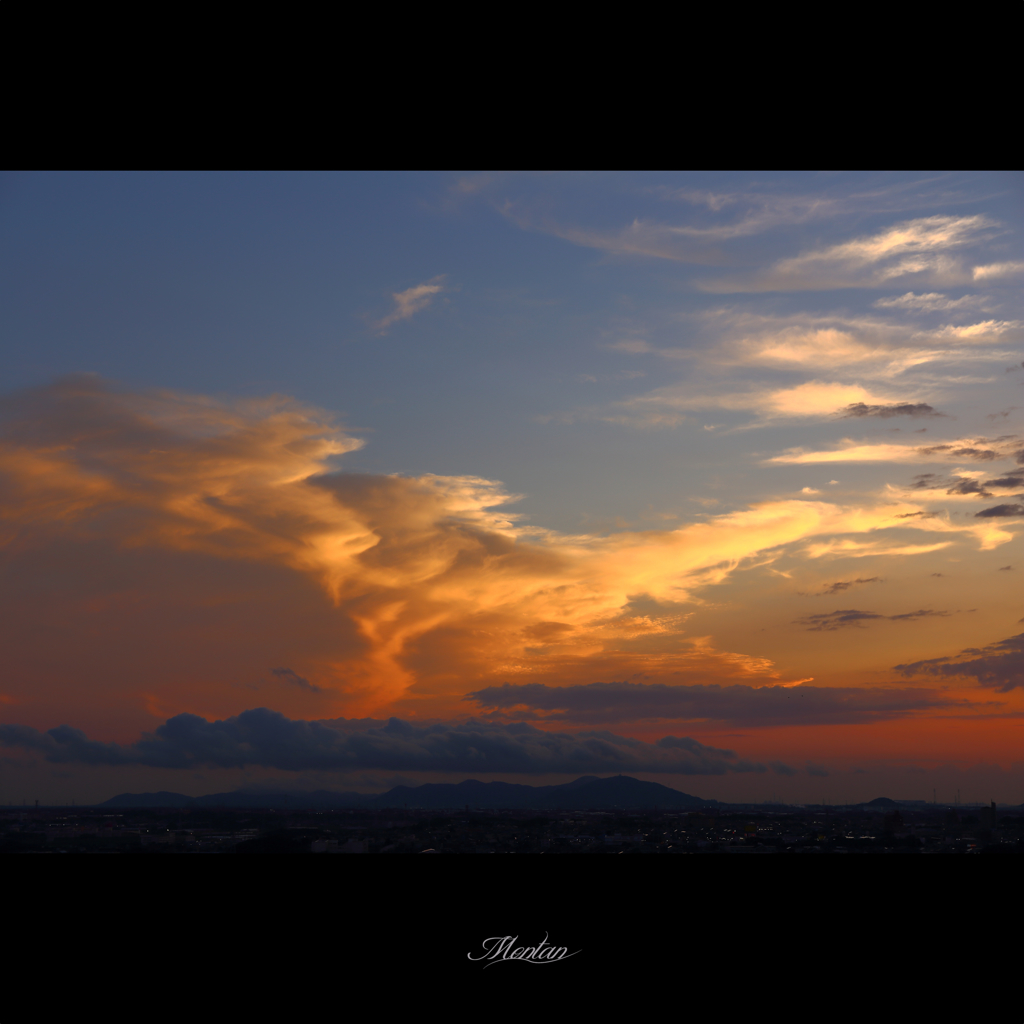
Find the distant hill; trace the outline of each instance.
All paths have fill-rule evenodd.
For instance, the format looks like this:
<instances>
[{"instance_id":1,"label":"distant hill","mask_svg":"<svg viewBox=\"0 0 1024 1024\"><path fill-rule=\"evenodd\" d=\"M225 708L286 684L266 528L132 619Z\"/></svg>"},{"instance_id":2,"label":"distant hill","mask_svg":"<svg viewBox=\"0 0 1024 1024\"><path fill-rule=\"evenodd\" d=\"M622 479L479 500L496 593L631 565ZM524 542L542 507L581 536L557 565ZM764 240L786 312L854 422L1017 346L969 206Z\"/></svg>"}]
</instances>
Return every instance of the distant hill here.
<instances>
[{"instance_id":1,"label":"distant hill","mask_svg":"<svg viewBox=\"0 0 1024 1024\"><path fill-rule=\"evenodd\" d=\"M100 807L182 807L191 806L194 802L194 798L181 794L171 792L161 791L162 792L133 794L129 793L120 794L98 805Z\"/></svg>"},{"instance_id":2,"label":"distant hill","mask_svg":"<svg viewBox=\"0 0 1024 1024\"><path fill-rule=\"evenodd\" d=\"M99 805L103 807L216 807L293 809L298 808L398 808L437 809L469 807L476 809L593 809L636 808L687 809L717 805L718 801L699 798L660 784L621 775L605 778L586 776L562 785L538 786L501 782L483 783L473 779L458 783L426 784L414 787L398 786L383 794L369 795L348 792L262 793L243 791L215 794L195 798L173 793L121 794Z\"/></svg>"},{"instance_id":3,"label":"distant hill","mask_svg":"<svg viewBox=\"0 0 1024 1024\"><path fill-rule=\"evenodd\" d=\"M891 809L900 806L896 801L889 798L879 797L860 805L866 808L879 809Z\"/></svg>"}]
</instances>

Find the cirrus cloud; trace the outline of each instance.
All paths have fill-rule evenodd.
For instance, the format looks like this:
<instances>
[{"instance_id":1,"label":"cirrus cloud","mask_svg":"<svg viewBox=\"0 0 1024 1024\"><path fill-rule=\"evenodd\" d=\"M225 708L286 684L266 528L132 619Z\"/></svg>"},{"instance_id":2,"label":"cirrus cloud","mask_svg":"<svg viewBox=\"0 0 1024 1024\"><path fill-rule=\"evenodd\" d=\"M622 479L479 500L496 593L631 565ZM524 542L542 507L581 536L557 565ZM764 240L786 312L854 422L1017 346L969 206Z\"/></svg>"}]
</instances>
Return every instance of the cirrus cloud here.
<instances>
[{"instance_id":1,"label":"cirrus cloud","mask_svg":"<svg viewBox=\"0 0 1024 1024\"><path fill-rule=\"evenodd\" d=\"M415 314L428 308L436 296L446 290L442 283L447 275L439 275L431 280L392 294L395 306L391 313L377 321L375 325L378 331L383 332L397 322L411 318Z\"/></svg>"},{"instance_id":2,"label":"cirrus cloud","mask_svg":"<svg viewBox=\"0 0 1024 1024\"><path fill-rule=\"evenodd\" d=\"M932 461L980 461L987 462L1016 457L1022 452L1020 441L1014 436L992 439L981 437L959 439L945 443L925 446L887 443L861 443L849 438L842 439L839 447L830 451L808 451L797 448L766 460L769 464L800 464L850 462L918 463Z\"/></svg>"},{"instance_id":3,"label":"cirrus cloud","mask_svg":"<svg viewBox=\"0 0 1024 1024\"><path fill-rule=\"evenodd\" d=\"M991 237L995 222L981 215L967 216L936 215L903 222L873 234L780 260L762 272L746 277L735 276L699 282L704 291L720 293L882 287L903 279L917 280L930 284L957 284L979 279L985 275L974 276L954 252Z\"/></svg>"}]
</instances>

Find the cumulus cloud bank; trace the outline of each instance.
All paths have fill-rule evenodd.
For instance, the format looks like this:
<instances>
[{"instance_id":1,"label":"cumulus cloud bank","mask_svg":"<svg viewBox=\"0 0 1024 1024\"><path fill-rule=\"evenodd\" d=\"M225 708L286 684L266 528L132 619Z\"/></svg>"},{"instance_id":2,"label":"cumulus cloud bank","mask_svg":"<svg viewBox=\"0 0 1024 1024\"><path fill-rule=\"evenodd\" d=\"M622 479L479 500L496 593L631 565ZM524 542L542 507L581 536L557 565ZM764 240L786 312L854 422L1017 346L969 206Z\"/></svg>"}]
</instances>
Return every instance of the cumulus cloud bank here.
<instances>
[{"instance_id":1,"label":"cumulus cloud bank","mask_svg":"<svg viewBox=\"0 0 1024 1024\"><path fill-rule=\"evenodd\" d=\"M572 734L544 731L526 723L506 724L479 722L417 726L393 717L384 726L350 733L328 721L298 721L262 707L224 720L209 721L193 714L179 714L132 745L90 741L83 732L65 725L45 732L19 725L0 725L0 743L41 752L49 762L100 765L134 765L178 769L258 766L290 771L346 771L360 769L486 773L562 773L632 771L708 775L765 770L763 766L740 758L733 751L706 746L691 738L666 736L653 744L600 731Z\"/></svg>"}]
</instances>

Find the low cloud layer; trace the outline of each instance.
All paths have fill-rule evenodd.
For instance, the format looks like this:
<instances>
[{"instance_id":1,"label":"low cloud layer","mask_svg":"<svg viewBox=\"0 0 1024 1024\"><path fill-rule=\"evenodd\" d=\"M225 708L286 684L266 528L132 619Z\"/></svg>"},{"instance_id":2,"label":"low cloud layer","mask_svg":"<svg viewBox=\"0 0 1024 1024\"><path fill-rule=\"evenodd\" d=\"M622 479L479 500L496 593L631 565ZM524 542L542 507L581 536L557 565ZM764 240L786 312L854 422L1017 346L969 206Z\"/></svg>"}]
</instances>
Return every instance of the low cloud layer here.
<instances>
[{"instance_id":1,"label":"low cloud layer","mask_svg":"<svg viewBox=\"0 0 1024 1024\"><path fill-rule=\"evenodd\" d=\"M906 676L924 675L973 678L981 685L1005 692L1024 686L1024 633L980 648L968 648L961 651L958 655L914 662L895 666L895 670Z\"/></svg>"},{"instance_id":2,"label":"low cloud layer","mask_svg":"<svg viewBox=\"0 0 1024 1024\"><path fill-rule=\"evenodd\" d=\"M326 722L294 720L261 707L224 720L210 721L188 713L175 716L133 745L90 741L83 732L65 725L45 732L18 725L0 725L0 744L42 752L47 760L56 764L131 765L177 769L263 767L289 771L347 771L359 769L485 773L578 773L636 771L699 775L765 771L764 766L739 758L733 751L708 747L691 738L667 736L652 744L602 731L571 734L543 731L526 723L502 724L479 722L417 726L393 717L382 727L349 733Z\"/></svg>"},{"instance_id":3,"label":"low cloud layer","mask_svg":"<svg viewBox=\"0 0 1024 1024\"><path fill-rule=\"evenodd\" d=\"M541 684L505 685L483 689L465 696L485 708L521 716L525 711L537 713L547 720L576 724L629 722L650 719L701 720L748 727L863 723L904 717L925 710L952 706L957 703L939 692L904 688L843 688L800 685L754 687L742 685L679 686L619 682L567 686L549 686Z\"/></svg>"}]
</instances>

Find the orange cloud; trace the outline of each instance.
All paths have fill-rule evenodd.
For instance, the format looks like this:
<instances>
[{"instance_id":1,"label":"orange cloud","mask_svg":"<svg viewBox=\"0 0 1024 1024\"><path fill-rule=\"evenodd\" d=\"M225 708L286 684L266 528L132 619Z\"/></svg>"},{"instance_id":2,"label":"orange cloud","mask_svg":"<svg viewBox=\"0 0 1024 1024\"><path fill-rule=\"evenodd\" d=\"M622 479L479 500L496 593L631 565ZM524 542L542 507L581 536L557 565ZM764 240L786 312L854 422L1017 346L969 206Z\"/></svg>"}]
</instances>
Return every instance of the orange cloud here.
<instances>
[{"instance_id":1,"label":"orange cloud","mask_svg":"<svg viewBox=\"0 0 1024 1024\"><path fill-rule=\"evenodd\" d=\"M948 523L893 518L905 509L898 502L848 509L821 501L779 500L671 530L573 536L528 527L499 507L512 498L493 482L474 477L400 477L336 473L330 460L361 445L322 413L281 397L235 403L162 392L133 393L79 376L14 397L4 408L0 468L5 498L0 525L9 586L4 612L16 630L10 658L26 695L66 709L108 707L229 714L256 702L308 717L400 707L412 716L464 715L463 693L502 680L558 684L616 680L767 685L785 681L769 660L715 650L708 638L687 636L685 602L754 559L813 538L888 529L954 530ZM819 558L829 538L804 553ZM902 547L904 554L936 546Z\"/></svg>"}]
</instances>

